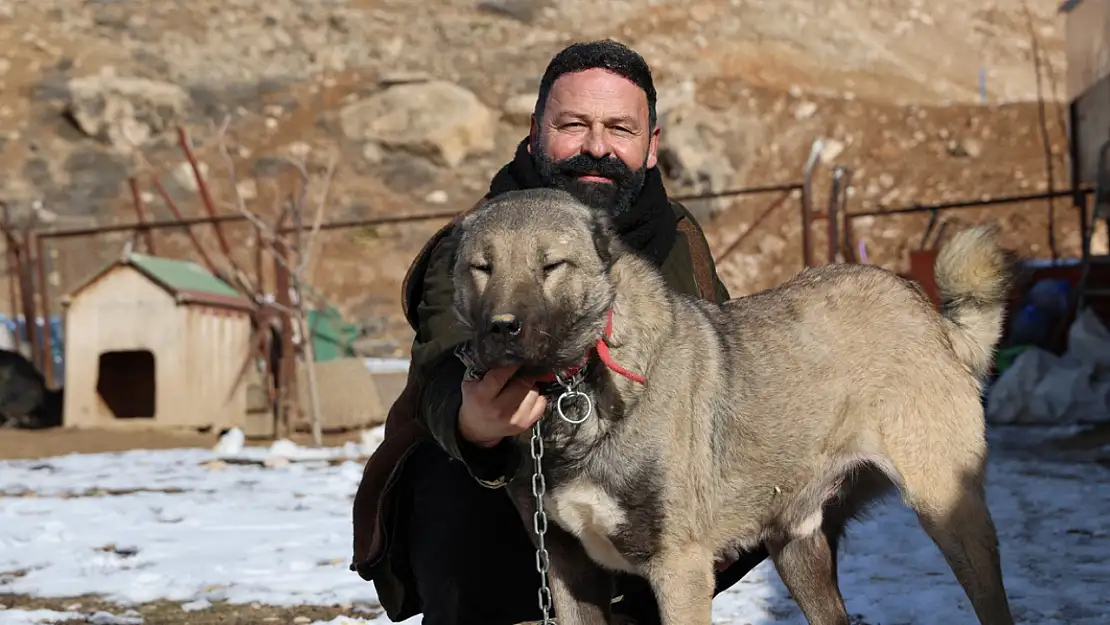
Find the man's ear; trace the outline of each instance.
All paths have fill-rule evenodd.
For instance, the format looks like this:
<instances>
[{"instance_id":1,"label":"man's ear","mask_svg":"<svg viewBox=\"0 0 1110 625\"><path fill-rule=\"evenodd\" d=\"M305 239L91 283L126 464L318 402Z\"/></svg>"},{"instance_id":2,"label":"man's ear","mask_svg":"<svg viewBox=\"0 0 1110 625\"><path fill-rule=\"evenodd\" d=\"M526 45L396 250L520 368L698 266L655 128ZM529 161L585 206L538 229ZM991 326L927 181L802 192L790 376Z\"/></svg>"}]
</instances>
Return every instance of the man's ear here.
<instances>
[{"instance_id":1,"label":"man's ear","mask_svg":"<svg viewBox=\"0 0 1110 625\"><path fill-rule=\"evenodd\" d=\"M646 169L654 168L658 163L658 147L661 130L660 126L657 123L650 136L648 149L645 162Z\"/></svg>"}]
</instances>

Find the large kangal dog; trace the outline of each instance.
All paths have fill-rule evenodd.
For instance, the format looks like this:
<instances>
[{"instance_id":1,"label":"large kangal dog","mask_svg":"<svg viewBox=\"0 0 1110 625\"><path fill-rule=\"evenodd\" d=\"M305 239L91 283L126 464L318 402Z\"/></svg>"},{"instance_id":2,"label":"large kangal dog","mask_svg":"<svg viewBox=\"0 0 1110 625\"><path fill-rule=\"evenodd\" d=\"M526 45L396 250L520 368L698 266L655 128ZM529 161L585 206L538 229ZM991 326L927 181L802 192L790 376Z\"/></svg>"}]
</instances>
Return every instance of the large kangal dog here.
<instances>
[{"instance_id":1,"label":"large kangal dog","mask_svg":"<svg viewBox=\"0 0 1110 625\"><path fill-rule=\"evenodd\" d=\"M836 264L805 270L781 286L717 305L672 292L652 265L620 244L606 218L558 190L524 190L500 195L462 220L454 274L456 312L473 337L468 347L474 370L518 363L523 375L550 375L548 410L542 420L545 532L555 610L560 625L607 623L613 570L643 575L655 589L664 625L710 625L715 554L765 543L784 582L811 624L849 623L836 580L834 548L845 523L884 492L896 488L945 557L983 624L1013 624L1003 585L996 533L984 496L987 448L980 388L1002 328L1010 262L989 228L972 228L953 235L936 260L936 280L944 303L939 313L916 285L874 265ZM529 434L520 435L521 471L508 488L531 533L535 508Z\"/></svg>"}]
</instances>

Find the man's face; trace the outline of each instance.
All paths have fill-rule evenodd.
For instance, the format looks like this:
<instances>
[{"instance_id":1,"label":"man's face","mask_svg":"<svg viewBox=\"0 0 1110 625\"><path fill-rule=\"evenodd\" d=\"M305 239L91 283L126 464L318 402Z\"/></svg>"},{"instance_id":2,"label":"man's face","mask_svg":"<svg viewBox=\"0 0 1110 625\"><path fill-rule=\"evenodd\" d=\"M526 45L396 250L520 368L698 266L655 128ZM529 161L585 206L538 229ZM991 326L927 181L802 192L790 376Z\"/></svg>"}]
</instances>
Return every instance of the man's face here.
<instances>
[{"instance_id":1,"label":"man's face","mask_svg":"<svg viewBox=\"0 0 1110 625\"><path fill-rule=\"evenodd\" d=\"M544 184L566 190L588 205L616 215L628 210L641 191L647 169L656 166L659 128L651 129L647 99L643 90L627 79L603 69L592 69L560 76L554 83L548 97L542 119L533 118L529 146Z\"/></svg>"}]
</instances>

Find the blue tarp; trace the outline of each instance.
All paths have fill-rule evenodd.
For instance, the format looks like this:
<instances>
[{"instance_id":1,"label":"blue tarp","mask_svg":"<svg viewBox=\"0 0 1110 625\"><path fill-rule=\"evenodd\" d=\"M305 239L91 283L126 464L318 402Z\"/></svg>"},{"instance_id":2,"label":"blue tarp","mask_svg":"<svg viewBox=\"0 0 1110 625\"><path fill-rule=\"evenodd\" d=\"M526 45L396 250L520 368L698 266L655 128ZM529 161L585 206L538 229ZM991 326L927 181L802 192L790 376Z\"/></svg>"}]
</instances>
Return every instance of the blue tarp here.
<instances>
[{"instance_id":1,"label":"blue tarp","mask_svg":"<svg viewBox=\"0 0 1110 625\"><path fill-rule=\"evenodd\" d=\"M64 346L63 323L60 316L50 316L50 331L52 354L54 365L55 380L60 381L64 380ZM0 313L0 321L17 340L24 343L29 343L25 320L22 315L13 318ZM41 342L44 337L43 319L39 316L36 320L36 338Z\"/></svg>"}]
</instances>

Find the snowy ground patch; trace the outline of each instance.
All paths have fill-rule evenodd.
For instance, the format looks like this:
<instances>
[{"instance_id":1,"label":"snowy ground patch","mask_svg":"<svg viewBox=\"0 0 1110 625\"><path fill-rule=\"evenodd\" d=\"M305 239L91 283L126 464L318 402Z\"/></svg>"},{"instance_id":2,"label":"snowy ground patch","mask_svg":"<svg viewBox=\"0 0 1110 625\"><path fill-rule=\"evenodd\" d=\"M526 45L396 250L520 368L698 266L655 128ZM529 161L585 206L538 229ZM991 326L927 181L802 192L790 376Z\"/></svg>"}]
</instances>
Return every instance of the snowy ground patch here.
<instances>
[{"instance_id":1,"label":"snowy ground patch","mask_svg":"<svg viewBox=\"0 0 1110 625\"><path fill-rule=\"evenodd\" d=\"M210 602L259 603L278 606L348 604L358 607L376 605L374 587L347 569L350 556L350 503L361 475L363 460L381 436L373 431L358 445L312 451L282 441L269 448L244 448L230 437L216 450L135 451L0 462L0 577L6 573L0 592L45 597L73 597L92 593L123 606L165 599L199 610ZM1094 463L1051 462L1020 450L1022 441L1040 435L1025 430L995 431L988 498L999 530L1008 591L1019 622L1053 625L1091 625L1110 622L1110 472ZM968 602L940 554L902 504L894 500L851 529L841 560L841 586L850 612L869 625L975 622ZM715 624L805 624L769 562L713 602ZM52 623L62 616L0 611L0 625ZM355 610L330 625L386 625L385 616L369 617Z\"/></svg>"}]
</instances>

